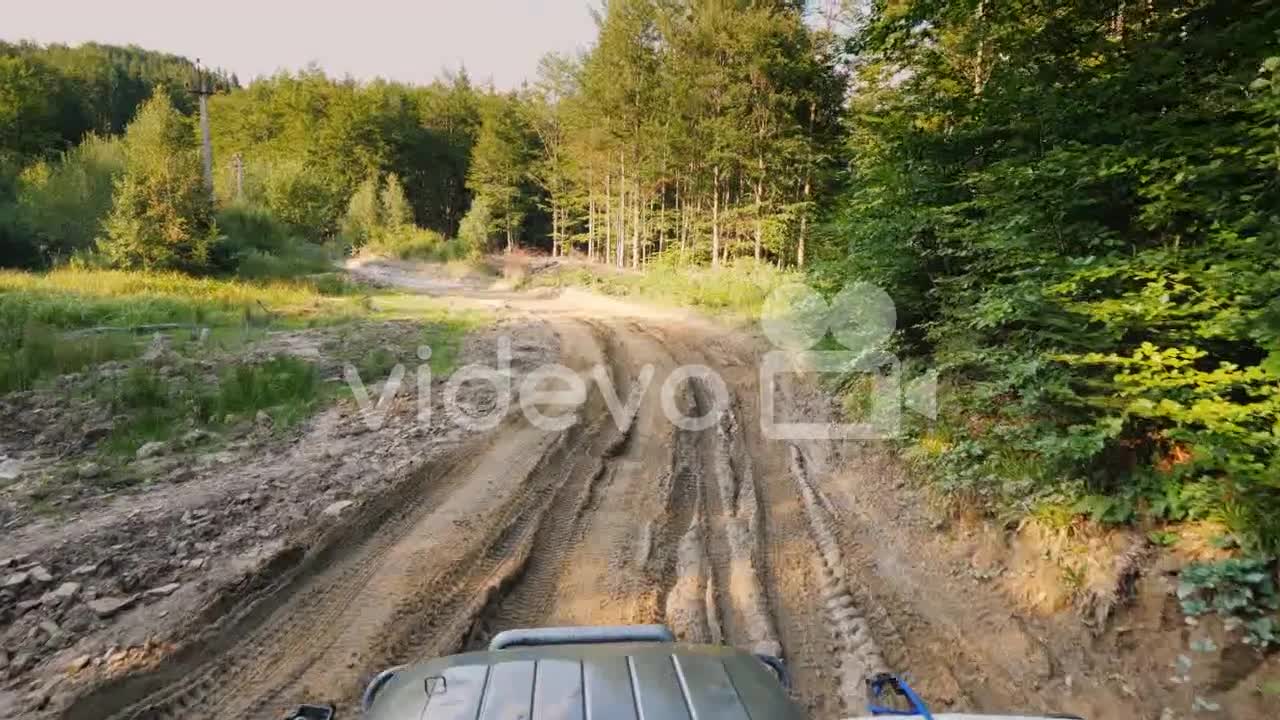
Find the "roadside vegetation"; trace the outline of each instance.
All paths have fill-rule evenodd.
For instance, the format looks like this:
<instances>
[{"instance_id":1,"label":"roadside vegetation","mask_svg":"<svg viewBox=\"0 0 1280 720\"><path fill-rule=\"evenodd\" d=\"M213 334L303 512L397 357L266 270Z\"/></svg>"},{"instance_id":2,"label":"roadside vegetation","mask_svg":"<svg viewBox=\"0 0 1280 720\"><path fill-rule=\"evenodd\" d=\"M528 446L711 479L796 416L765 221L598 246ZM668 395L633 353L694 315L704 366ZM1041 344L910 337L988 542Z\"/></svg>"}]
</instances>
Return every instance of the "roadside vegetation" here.
<instances>
[{"instance_id":1,"label":"roadside vegetation","mask_svg":"<svg viewBox=\"0 0 1280 720\"><path fill-rule=\"evenodd\" d=\"M695 308L713 314L748 320L759 318L764 302L772 292L786 284L803 281L804 276L794 271L786 271L746 258L715 268L681 262L677 255L656 257L643 273L575 263L553 264L545 269L534 269L521 277L518 288L559 287L580 287L611 296L636 298L667 306Z\"/></svg>"}]
</instances>

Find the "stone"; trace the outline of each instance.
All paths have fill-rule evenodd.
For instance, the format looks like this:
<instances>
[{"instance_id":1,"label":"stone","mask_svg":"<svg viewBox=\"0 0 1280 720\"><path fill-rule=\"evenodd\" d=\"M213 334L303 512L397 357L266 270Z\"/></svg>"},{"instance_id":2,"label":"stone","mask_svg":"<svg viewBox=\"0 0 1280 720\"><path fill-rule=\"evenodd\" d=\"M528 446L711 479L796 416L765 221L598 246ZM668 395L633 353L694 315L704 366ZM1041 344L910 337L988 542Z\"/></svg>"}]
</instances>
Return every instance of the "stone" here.
<instances>
[{"instance_id":1,"label":"stone","mask_svg":"<svg viewBox=\"0 0 1280 720\"><path fill-rule=\"evenodd\" d=\"M213 437L213 434L201 429L193 429L184 434L180 439L180 443L185 447L190 447Z\"/></svg>"},{"instance_id":2,"label":"stone","mask_svg":"<svg viewBox=\"0 0 1280 720\"><path fill-rule=\"evenodd\" d=\"M81 587L80 583L68 581L63 583L55 590L51 594L55 597L64 600L74 598L79 592Z\"/></svg>"},{"instance_id":3,"label":"stone","mask_svg":"<svg viewBox=\"0 0 1280 720\"><path fill-rule=\"evenodd\" d=\"M26 583L29 578L29 572L18 572L12 574L7 577L2 586L6 588L18 587Z\"/></svg>"},{"instance_id":4,"label":"stone","mask_svg":"<svg viewBox=\"0 0 1280 720\"><path fill-rule=\"evenodd\" d=\"M354 505L354 501L348 500L344 500L340 501L336 501L325 508L322 513L325 517L338 517L348 508Z\"/></svg>"},{"instance_id":5,"label":"stone","mask_svg":"<svg viewBox=\"0 0 1280 720\"><path fill-rule=\"evenodd\" d=\"M54 622L50 620L43 620L37 626L48 635L51 637L58 637L62 632L61 628Z\"/></svg>"},{"instance_id":6,"label":"stone","mask_svg":"<svg viewBox=\"0 0 1280 720\"><path fill-rule=\"evenodd\" d=\"M164 454L168 449L167 443L159 441L151 441L141 446L136 453L137 460L144 460Z\"/></svg>"},{"instance_id":7,"label":"stone","mask_svg":"<svg viewBox=\"0 0 1280 720\"><path fill-rule=\"evenodd\" d=\"M62 624L63 629L71 633L81 633L90 629L93 625L96 619L94 613L87 607L83 604L76 604L63 613L61 625Z\"/></svg>"},{"instance_id":8,"label":"stone","mask_svg":"<svg viewBox=\"0 0 1280 720\"><path fill-rule=\"evenodd\" d=\"M203 569L207 561L207 558L196 558L187 561L186 566L188 569L195 570Z\"/></svg>"},{"instance_id":9,"label":"stone","mask_svg":"<svg viewBox=\"0 0 1280 720\"><path fill-rule=\"evenodd\" d=\"M4 671L8 668L10 660L7 651L0 647L0 671Z\"/></svg>"},{"instance_id":10,"label":"stone","mask_svg":"<svg viewBox=\"0 0 1280 720\"><path fill-rule=\"evenodd\" d=\"M108 422L87 426L82 433L82 444L87 446L95 443L105 438L114 431L114 424Z\"/></svg>"},{"instance_id":11,"label":"stone","mask_svg":"<svg viewBox=\"0 0 1280 720\"><path fill-rule=\"evenodd\" d=\"M81 565L71 571L71 574L76 576L93 574L98 568L98 563L91 563L87 564Z\"/></svg>"},{"instance_id":12,"label":"stone","mask_svg":"<svg viewBox=\"0 0 1280 720\"><path fill-rule=\"evenodd\" d=\"M273 420L269 413L264 410L259 410L256 414L254 420L255 425L269 427L273 425Z\"/></svg>"},{"instance_id":13,"label":"stone","mask_svg":"<svg viewBox=\"0 0 1280 720\"><path fill-rule=\"evenodd\" d=\"M0 568L6 568L23 564L28 560L29 556L26 554L19 554L7 558L3 560L0 560Z\"/></svg>"},{"instance_id":14,"label":"stone","mask_svg":"<svg viewBox=\"0 0 1280 720\"><path fill-rule=\"evenodd\" d=\"M102 474L103 470L99 464L92 462L87 462L80 465L77 469L77 476L83 480L88 480L96 478Z\"/></svg>"},{"instance_id":15,"label":"stone","mask_svg":"<svg viewBox=\"0 0 1280 720\"><path fill-rule=\"evenodd\" d=\"M76 673L88 666L92 659L92 655L85 654L75 658L68 664L67 669L69 672Z\"/></svg>"},{"instance_id":16,"label":"stone","mask_svg":"<svg viewBox=\"0 0 1280 720\"><path fill-rule=\"evenodd\" d=\"M126 598L114 597L108 597L100 598L90 601L86 604L97 616L104 619L109 618L132 605L136 600L136 596L131 596Z\"/></svg>"},{"instance_id":17,"label":"stone","mask_svg":"<svg viewBox=\"0 0 1280 720\"><path fill-rule=\"evenodd\" d=\"M8 458L0 462L0 481L7 482L12 482L17 480L22 474L23 463L18 459Z\"/></svg>"},{"instance_id":18,"label":"stone","mask_svg":"<svg viewBox=\"0 0 1280 720\"><path fill-rule=\"evenodd\" d=\"M151 597L162 597L170 595L180 587L181 583L174 582L145 591L145 595Z\"/></svg>"},{"instance_id":19,"label":"stone","mask_svg":"<svg viewBox=\"0 0 1280 720\"><path fill-rule=\"evenodd\" d=\"M37 565L29 571L31 580L41 583L48 583L53 581L53 577L43 566Z\"/></svg>"}]
</instances>

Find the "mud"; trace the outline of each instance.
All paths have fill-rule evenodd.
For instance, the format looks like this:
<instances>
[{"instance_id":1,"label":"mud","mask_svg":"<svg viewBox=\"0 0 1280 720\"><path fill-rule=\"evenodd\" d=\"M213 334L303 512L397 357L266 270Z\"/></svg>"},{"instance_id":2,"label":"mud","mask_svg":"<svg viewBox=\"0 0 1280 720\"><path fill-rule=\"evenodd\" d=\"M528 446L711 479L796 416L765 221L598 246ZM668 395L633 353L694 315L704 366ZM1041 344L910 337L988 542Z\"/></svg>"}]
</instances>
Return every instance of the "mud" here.
<instances>
[{"instance_id":1,"label":"mud","mask_svg":"<svg viewBox=\"0 0 1280 720\"><path fill-rule=\"evenodd\" d=\"M11 685L10 715L69 718L278 717L301 702L334 702L351 713L367 679L386 667L484 646L495 633L514 627L664 622L684 641L724 643L782 657L794 681L793 696L817 719L859 714L865 705L864 677L880 669L907 672L938 709L1088 712L1097 717L1160 717L1167 695L1137 696L1115 681L1129 662L1082 653L1079 621L1025 617L993 586L958 571L971 561L884 456L814 443L775 442L761 436L757 356L766 348L758 338L682 312L638 307L574 292L532 296L492 287L477 279L449 280L394 263L352 268L361 277L446 297L460 308L499 308L507 323L472 343L463 361L481 361L499 333L515 334L514 388L541 362L559 361L584 381L589 393L579 408L541 407L546 414L574 420L562 430L538 427L515 404L495 429L467 433L449 424L442 407L425 430L414 423L415 396L397 397L381 431L356 430L354 409L342 406L319 419L276 459L229 474L263 486L290 485L294 497L313 496L296 523L281 523L275 545L249 548L257 554L234 574L208 575L172 612L188 620L164 624L152 605L127 611L97 635L108 639L130 624L157 623L139 638L146 655L127 669L92 664L49 689L30 679L61 674L71 649ZM697 380L674 384L672 400L688 417L710 412L711 424L701 431L675 427L664 414L660 388L677 367L694 364L710 367L726 381L729 403L719 408L711 388ZM819 392L789 379L774 398L786 416L822 420L832 410ZM616 418L596 382L607 377L622 406L633 396L636 404ZM319 525L316 513L345 497L355 502ZM212 473L210 496L242 487ZM62 529L65 542L92 537L92 529ZM168 495L151 506L185 505ZM653 367L652 383L643 385L644 368Z\"/></svg>"}]
</instances>

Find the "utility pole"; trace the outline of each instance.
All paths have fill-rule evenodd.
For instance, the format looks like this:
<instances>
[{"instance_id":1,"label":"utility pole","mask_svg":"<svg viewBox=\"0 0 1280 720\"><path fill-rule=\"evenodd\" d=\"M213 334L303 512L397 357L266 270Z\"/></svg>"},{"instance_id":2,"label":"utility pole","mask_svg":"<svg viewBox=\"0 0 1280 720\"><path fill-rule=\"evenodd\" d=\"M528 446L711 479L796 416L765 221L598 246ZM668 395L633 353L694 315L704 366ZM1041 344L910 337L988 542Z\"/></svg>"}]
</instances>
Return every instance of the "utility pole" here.
<instances>
[{"instance_id":1,"label":"utility pole","mask_svg":"<svg viewBox=\"0 0 1280 720\"><path fill-rule=\"evenodd\" d=\"M196 59L195 82L191 91L198 96L202 142L202 158L204 185L212 198L214 192L213 173L212 169L213 165L210 128L207 103L208 98L213 92L208 81L208 75L201 69L199 59Z\"/></svg>"}]
</instances>

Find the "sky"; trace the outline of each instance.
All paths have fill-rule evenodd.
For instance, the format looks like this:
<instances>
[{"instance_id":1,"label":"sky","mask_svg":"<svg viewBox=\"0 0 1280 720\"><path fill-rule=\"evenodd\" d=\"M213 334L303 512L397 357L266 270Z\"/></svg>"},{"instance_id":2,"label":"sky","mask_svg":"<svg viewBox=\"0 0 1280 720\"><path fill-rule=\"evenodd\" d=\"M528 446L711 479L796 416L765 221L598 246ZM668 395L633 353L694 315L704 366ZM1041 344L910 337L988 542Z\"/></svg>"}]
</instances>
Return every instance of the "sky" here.
<instances>
[{"instance_id":1,"label":"sky","mask_svg":"<svg viewBox=\"0 0 1280 720\"><path fill-rule=\"evenodd\" d=\"M112 44L132 44L200 59L207 65L235 72L242 82L283 69L296 70L314 62L332 76L350 75L362 80L376 77L426 84L446 70L465 66L474 83L492 81L500 89L511 89L535 75L539 58L549 51L570 52L586 48L596 36L589 9L596 0L311 0L214 0L198 3L175 0L3 0L0 40L74 44L90 41Z\"/></svg>"}]
</instances>

